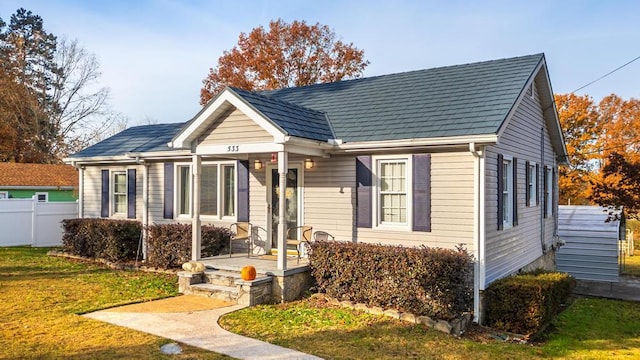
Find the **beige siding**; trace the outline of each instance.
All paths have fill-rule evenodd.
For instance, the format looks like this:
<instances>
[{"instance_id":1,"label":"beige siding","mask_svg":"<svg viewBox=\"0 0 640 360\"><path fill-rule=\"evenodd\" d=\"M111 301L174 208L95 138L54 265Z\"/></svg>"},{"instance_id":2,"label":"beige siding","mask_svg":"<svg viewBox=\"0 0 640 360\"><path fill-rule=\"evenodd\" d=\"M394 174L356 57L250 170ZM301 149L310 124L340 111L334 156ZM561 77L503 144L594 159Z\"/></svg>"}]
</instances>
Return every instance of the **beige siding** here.
<instances>
[{"instance_id":1,"label":"beige siding","mask_svg":"<svg viewBox=\"0 0 640 360\"><path fill-rule=\"evenodd\" d=\"M231 138L236 143L261 143L272 142L273 138L271 135L243 113L236 109L231 113L216 120L202 136L202 145L213 145L228 144Z\"/></svg>"},{"instance_id":2,"label":"beige siding","mask_svg":"<svg viewBox=\"0 0 640 360\"><path fill-rule=\"evenodd\" d=\"M430 247L453 248L459 244L464 244L467 250L474 251L473 234L474 157L468 152L458 153L435 153L431 155L431 232L395 231L372 228L357 228L358 241L409 246L425 245Z\"/></svg>"},{"instance_id":3,"label":"beige siding","mask_svg":"<svg viewBox=\"0 0 640 360\"><path fill-rule=\"evenodd\" d=\"M149 206L148 208L149 212L149 224L158 223L163 223L172 222L172 219L164 219L164 163L161 162L148 163L148 177L149 188L148 186Z\"/></svg>"},{"instance_id":4,"label":"beige siding","mask_svg":"<svg viewBox=\"0 0 640 360\"><path fill-rule=\"evenodd\" d=\"M125 172L129 169L136 169L136 219L141 221L143 214L143 168L139 165L121 166L86 166L84 173L84 194L83 205L84 217L101 217L101 203L102 181L101 174L103 170L109 170L110 172L121 171ZM127 219L127 215L113 215L109 218L120 219ZM110 186L112 186L113 177L110 175ZM113 206L112 201L110 197L110 205Z\"/></svg>"},{"instance_id":5,"label":"beige siding","mask_svg":"<svg viewBox=\"0 0 640 360\"><path fill-rule=\"evenodd\" d=\"M488 148L486 152L486 240L485 244L486 274L486 284L517 271L543 255L541 240L542 234L543 184L544 165L556 167L555 155L550 142L549 134L542 116L542 109L536 88L534 85L534 98L525 95L503 134L498 145ZM508 229L497 231L497 157L499 153L517 158L517 187L518 225ZM538 193L540 197L540 205L529 207L525 206L526 192L525 184L526 180L525 161L539 163ZM554 216L544 220L545 233L543 239L548 250L551 247L555 230ZM543 129L542 140L544 144L541 151L541 128Z\"/></svg>"}]
</instances>

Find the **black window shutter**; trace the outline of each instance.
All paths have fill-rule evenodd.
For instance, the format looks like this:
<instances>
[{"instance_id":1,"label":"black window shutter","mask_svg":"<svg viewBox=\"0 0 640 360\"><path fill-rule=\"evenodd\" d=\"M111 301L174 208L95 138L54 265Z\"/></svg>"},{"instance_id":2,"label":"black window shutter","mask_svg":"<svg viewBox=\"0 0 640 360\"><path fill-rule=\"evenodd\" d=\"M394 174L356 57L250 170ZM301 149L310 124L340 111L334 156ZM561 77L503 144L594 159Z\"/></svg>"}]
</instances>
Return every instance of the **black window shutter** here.
<instances>
[{"instance_id":1,"label":"black window shutter","mask_svg":"<svg viewBox=\"0 0 640 360\"><path fill-rule=\"evenodd\" d=\"M371 170L372 162L371 156L367 155L356 157L356 190L357 194L356 201L356 226L364 228L372 228L372 174Z\"/></svg>"},{"instance_id":2,"label":"black window shutter","mask_svg":"<svg viewBox=\"0 0 640 360\"><path fill-rule=\"evenodd\" d=\"M173 219L174 199L174 164L169 162L164 164L164 219Z\"/></svg>"},{"instance_id":3,"label":"black window shutter","mask_svg":"<svg viewBox=\"0 0 640 360\"><path fill-rule=\"evenodd\" d=\"M539 182L540 177L539 174L539 164L536 164L535 174L536 178L536 205L540 205L540 198L541 194Z\"/></svg>"},{"instance_id":4,"label":"black window shutter","mask_svg":"<svg viewBox=\"0 0 640 360\"><path fill-rule=\"evenodd\" d=\"M544 210L544 218L547 218L548 208L549 205L547 200L548 198L548 171L549 171L547 166L544 166L543 181L543 192L544 196L543 200Z\"/></svg>"},{"instance_id":5,"label":"black window shutter","mask_svg":"<svg viewBox=\"0 0 640 360\"><path fill-rule=\"evenodd\" d=\"M518 169L517 164L517 158L513 158L512 162L513 170L513 192L512 196L513 200L513 216L512 225L514 226L518 225L518 202L517 200L518 196L517 183L518 185L517 177L517 173Z\"/></svg>"},{"instance_id":6,"label":"black window shutter","mask_svg":"<svg viewBox=\"0 0 640 360\"><path fill-rule=\"evenodd\" d=\"M413 155L413 231L431 232L431 193L430 180L431 154L421 154L419 155Z\"/></svg>"},{"instance_id":7,"label":"black window shutter","mask_svg":"<svg viewBox=\"0 0 640 360\"><path fill-rule=\"evenodd\" d=\"M110 174L109 170L102 170L101 173L102 180L101 197L101 217L109 217L109 192L110 194L109 183Z\"/></svg>"},{"instance_id":8,"label":"black window shutter","mask_svg":"<svg viewBox=\"0 0 640 360\"><path fill-rule=\"evenodd\" d=\"M525 206L528 207L530 206L531 194L530 187L531 179L531 175L532 175L529 170L530 166L530 162L526 160L525 165L525 178L526 176L525 183L525 194L526 192L525 201Z\"/></svg>"},{"instance_id":9,"label":"black window shutter","mask_svg":"<svg viewBox=\"0 0 640 360\"><path fill-rule=\"evenodd\" d=\"M504 189L503 176L503 169L504 171L503 164L503 155L498 153L497 160L497 230L503 230L503 193Z\"/></svg>"},{"instance_id":10,"label":"black window shutter","mask_svg":"<svg viewBox=\"0 0 640 360\"><path fill-rule=\"evenodd\" d=\"M136 169L127 169L127 201L128 205L127 216L130 219L136 219Z\"/></svg>"},{"instance_id":11,"label":"black window shutter","mask_svg":"<svg viewBox=\"0 0 640 360\"><path fill-rule=\"evenodd\" d=\"M237 172L238 178L237 182L238 192L237 197L238 201L237 208L238 208L237 221L242 222L249 222L249 164L248 160L241 160L237 162Z\"/></svg>"}]
</instances>

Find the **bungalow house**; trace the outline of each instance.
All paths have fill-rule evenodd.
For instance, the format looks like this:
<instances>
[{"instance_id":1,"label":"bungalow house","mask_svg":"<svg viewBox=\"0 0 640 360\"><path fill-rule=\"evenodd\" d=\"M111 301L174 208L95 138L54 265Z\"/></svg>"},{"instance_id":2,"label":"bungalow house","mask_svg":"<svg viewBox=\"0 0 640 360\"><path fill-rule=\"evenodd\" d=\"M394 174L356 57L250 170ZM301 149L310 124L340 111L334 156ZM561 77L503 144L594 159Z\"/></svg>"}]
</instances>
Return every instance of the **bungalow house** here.
<instances>
[{"instance_id":1,"label":"bungalow house","mask_svg":"<svg viewBox=\"0 0 640 360\"><path fill-rule=\"evenodd\" d=\"M461 244L475 255L475 310L478 315L480 293L490 282L528 267L554 267L557 227L557 168L567 155L555 107L544 54L526 56L270 91L253 92L227 87L187 123L135 126L65 159L79 169L80 217L133 218L146 224L185 221L198 230L202 222L223 226L242 221L266 229L266 248L284 249L286 228L306 224L333 235L337 240L449 248ZM278 269L287 269L286 251L278 251ZM194 259L199 258L199 231L193 231Z\"/></svg>"},{"instance_id":2,"label":"bungalow house","mask_svg":"<svg viewBox=\"0 0 640 360\"><path fill-rule=\"evenodd\" d=\"M60 164L43 164L21 163L12 163L0 162L0 200L4 199L13 198L17 199L37 197L38 201L44 202L77 201L76 192L78 185L78 173L76 169L70 165Z\"/></svg>"}]
</instances>

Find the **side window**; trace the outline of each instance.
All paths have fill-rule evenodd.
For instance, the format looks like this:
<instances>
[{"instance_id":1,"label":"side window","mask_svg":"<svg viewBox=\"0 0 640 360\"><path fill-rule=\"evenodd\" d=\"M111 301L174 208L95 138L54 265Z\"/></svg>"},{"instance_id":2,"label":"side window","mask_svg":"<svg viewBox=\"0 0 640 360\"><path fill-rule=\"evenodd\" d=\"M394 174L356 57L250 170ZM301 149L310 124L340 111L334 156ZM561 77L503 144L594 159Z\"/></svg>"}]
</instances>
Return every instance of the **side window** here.
<instances>
[{"instance_id":1,"label":"side window","mask_svg":"<svg viewBox=\"0 0 640 360\"><path fill-rule=\"evenodd\" d=\"M112 189L113 209L113 214L126 214L127 210L127 178L125 172L113 172L113 185Z\"/></svg>"},{"instance_id":2,"label":"side window","mask_svg":"<svg viewBox=\"0 0 640 360\"><path fill-rule=\"evenodd\" d=\"M527 170L527 178L528 182L527 184L528 198L528 202L527 206L537 206L537 188L538 190L537 181L537 177L536 164L532 162L528 163Z\"/></svg>"},{"instance_id":3,"label":"side window","mask_svg":"<svg viewBox=\"0 0 640 360\"><path fill-rule=\"evenodd\" d=\"M503 217L502 219L504 228L513 227L513 195L513 162L511 158L504 157L502 165L502 181L503 185L502 198L502 213Z\"/></svg>"},{"instance_id":4,"label":"side window","mask_svg":"<svg viewBox=\"0 0 640 360\"><path fill-rule=\"evenodd\" d=\"M546 184L545 189L545 217L551 217L553 214L553 170L549 167L545 167L545 175L546 179L545 184Z\"/></svg>"},{"instance_id":5,"label":"side window","mask_svg":"<svg viewBox=\"0 0 640 360\"><path fill-rule=\"evenodd\" d=\"M7 199L9 198L8 193L8 191L0 191L0 200Z\"/></svg>"},{"instance_id":6,"label":"side window","mask_svg":"<svg viewBox=\"0 0 640 360\"><path fill-rule=\"evenodd\" d=\"M48 193L44 192L38 192L35 194L37 202L48 202Z\"/></svg>"},{"instance_id":7,"label":"side window","mask_svg":"<svg viewBox=\"0 0 640 360\"><path fill-rule=\"evenodd\" d=\"M389 160L378 160L377 173L378 171L378 194L377 198L378 206L378 225L390 224L395 225L408 225L408 219L408 182L407 170L408 159L391 159Z\"/></svg>"}]
</instances>

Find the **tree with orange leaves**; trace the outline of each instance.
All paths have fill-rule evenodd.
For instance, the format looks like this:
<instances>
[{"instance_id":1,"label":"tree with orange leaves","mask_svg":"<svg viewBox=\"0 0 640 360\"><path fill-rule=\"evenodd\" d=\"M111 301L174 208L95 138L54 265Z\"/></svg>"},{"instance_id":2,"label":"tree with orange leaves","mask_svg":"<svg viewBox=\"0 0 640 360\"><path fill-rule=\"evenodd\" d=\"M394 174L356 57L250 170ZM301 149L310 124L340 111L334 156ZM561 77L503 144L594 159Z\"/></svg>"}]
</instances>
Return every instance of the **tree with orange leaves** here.
<instances>
[{"instance_id":1,"label":"tree with orange leaves","mask_svg":"<svg viewBox=\"0 0 640 360\"><path fill-rule=\"evenodd\" d=\"M600 125L597 108L594 104L593 99L587 95L583 96L572 94L554 94L560 122L564 133L567 150L569 157L569 165L559 168L559 198L561 204L589 204L591 192L590 180L595 171L595 164L593 160L597 153L599 129Z\"/></svg>"},{"instance_id":2,"label":"tree with orange leaves","mask_svg":"<svg viewBox=\"0 0 640 360\"><path fill-rule=\"evenodd\" d=\"M265 90L330 82L359 77L369 62L364 59L364 51L354 47L352 43L348 44L336 39L336 35L328 26L319 24L309 25L304 21L294 21L289 24L279 19L270 22L268 31L262 26L253 29L249 34L241 33L237 45L219 58L217 67L210 69L209 73L203 81L204 86L201 90L200 104L204 105L227 85L249 90Z\"/></svg>"}]
</instances>

